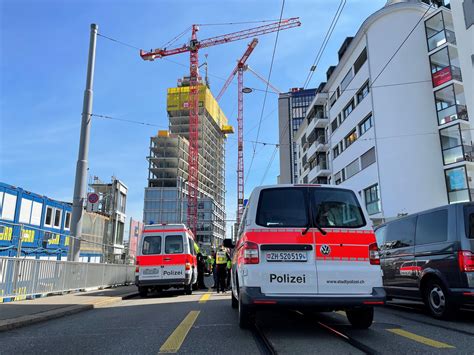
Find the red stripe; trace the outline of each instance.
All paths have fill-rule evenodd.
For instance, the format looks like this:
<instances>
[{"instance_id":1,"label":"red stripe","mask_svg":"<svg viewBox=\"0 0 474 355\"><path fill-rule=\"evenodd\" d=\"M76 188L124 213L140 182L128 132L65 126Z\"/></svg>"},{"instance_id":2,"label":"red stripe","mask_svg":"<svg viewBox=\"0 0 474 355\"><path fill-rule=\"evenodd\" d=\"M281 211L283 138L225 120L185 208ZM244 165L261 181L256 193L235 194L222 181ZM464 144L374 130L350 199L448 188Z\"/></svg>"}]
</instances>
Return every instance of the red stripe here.
<instances>
[{"instance_id":1,"label":"red stripe","mask_svg":"<svg viewBox=\"0 0 474 355\"><path fill-rule=\"evenodd\" d=\"M343 244L339 245L333 245L329 244L331 250L329 254L327 255L322 254L320 250L322 245L318 243L316 246L316 257L319 258L330 257L331 259L336 258L364 258L364 259L369 257L369 253L368 244L362 245L358 245L354 246L352 245L348 246Z\"/></svg>"},{"instance_id":2,"label":"red stripe","mask_svg":"<svg viewBox=\"0 0 474 355\"><path fill-rule=\"evenodd\" d=\"M144 230L143 233L153 233L170 232L186 232L186 230L184 229L151 229L147 230Z\"/></svg>"}]
</instances>

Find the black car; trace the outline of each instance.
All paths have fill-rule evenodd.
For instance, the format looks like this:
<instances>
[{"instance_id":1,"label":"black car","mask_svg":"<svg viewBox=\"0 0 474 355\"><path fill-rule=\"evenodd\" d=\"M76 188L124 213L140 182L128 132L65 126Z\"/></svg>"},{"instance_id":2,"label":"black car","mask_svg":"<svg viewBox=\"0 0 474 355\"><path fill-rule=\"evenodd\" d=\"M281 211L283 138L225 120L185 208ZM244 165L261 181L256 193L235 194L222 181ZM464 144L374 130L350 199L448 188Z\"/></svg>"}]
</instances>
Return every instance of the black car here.
<instances>
[{"instance_id":1,"label":"black car","mask_svg":"<svg viewBox=\"0 0 474 355\"><path fill-rule=\"evenodd\" d=\"M437 208L404 217L378 226L375 231L380 251L381 266L383 271L383 284L387 294L387 298L400 298L418 300L423 300L435 318L450 318L462 304L474 303L474 203L460 203Z\"/></svg>"}]
</instances>

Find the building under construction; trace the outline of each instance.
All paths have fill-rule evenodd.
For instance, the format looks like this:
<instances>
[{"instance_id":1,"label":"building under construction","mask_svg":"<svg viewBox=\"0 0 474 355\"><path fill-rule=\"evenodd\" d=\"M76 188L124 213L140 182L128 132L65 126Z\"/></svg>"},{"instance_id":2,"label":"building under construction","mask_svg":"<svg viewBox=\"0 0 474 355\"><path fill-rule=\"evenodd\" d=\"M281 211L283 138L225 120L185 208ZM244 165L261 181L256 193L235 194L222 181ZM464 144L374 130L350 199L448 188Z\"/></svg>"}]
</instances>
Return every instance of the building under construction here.
<instances>
[{"instance_id":1,"label":"building under construction","mask_svg":"<svg viewBox=\"0 0 474 355\"><path fill-rule=\"evenodd\" d=\"M186 223L187 219L188 180L189 120L189 78L178 81L178 87L168 89L167 96L167 110L169 121L169 131L159 131L157 135L150 138L150 144L148 186L145 190L144 213L144 220L145 224L154 223ZM200 246L209 252L211 248L217 246L225 235L225 145L226 135L233 132L233 128L229 125L226 117L220 108L207 86L201 83L199 87L199 123L198 206L197 239Z\"/></svg>"}]
</instances>

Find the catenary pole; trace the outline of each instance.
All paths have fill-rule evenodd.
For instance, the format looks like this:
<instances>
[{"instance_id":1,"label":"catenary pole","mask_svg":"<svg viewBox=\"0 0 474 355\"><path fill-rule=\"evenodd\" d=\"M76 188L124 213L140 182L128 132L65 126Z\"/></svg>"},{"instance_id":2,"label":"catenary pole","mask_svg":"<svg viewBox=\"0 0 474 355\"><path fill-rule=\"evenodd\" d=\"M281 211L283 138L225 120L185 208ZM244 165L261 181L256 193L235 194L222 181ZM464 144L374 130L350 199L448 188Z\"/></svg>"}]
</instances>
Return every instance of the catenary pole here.
<instances>
[{"instance_id":1,"label":"catenary pole","mask_svg":"<svg viewBox=\"0 0 474 355\"><path fill-rule=\"evenodd\" d=\"M73 204L71 226L71 235L77 238L72 238L68 258L69 261L79 261L82 229L82 220L84 201L86 197L89 145L91 120L93 97L93 82L95 62L96 44L98 28L97 24L91 24L90 40L88 62L86 83L86 87L84 93L81 130L80 135L79 151L76 169Z\"/></svg>"}]
</instances>

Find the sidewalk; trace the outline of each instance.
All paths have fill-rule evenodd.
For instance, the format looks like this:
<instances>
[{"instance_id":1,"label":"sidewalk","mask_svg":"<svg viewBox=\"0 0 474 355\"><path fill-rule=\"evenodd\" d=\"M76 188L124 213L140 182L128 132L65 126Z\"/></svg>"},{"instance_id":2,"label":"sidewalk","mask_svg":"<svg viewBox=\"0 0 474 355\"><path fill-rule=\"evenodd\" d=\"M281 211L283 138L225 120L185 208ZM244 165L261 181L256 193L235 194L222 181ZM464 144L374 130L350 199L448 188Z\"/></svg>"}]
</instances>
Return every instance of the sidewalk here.
<instances>
[{"instance_id":1,"label":"sidewalk","mask_svg":"<svg viewBox=\"0 0 474 355\"><path fill-rule=\"evenodd\" d=\"M0 332L27 325L52 319L96 308L102 306L120 301L124 299L132 297L138 294L136 286L132 285L87 292L80 292L63 295L54 296L39 298L31 300L4 303L0 303Z\"/></svg>"}]
</instances>

